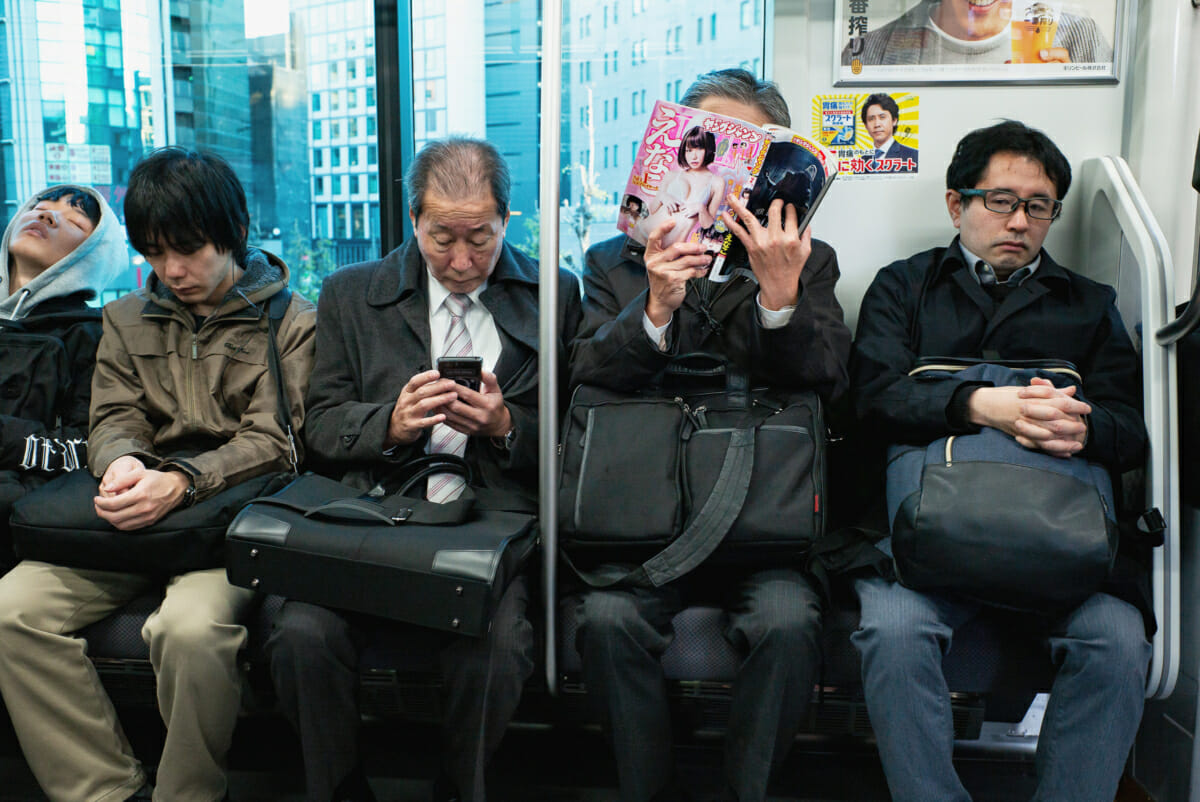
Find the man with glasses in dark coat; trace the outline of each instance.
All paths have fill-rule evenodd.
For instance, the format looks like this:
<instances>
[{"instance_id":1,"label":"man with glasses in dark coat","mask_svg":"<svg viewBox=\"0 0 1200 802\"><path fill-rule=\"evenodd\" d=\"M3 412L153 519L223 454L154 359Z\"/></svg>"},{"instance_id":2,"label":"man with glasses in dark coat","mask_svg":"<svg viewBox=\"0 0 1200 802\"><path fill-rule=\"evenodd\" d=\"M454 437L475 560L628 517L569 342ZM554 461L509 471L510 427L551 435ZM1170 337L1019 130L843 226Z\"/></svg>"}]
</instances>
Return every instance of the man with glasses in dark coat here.
<instances>
[{"instance_id":1,"label":"man with glasses in dark coat","mask_svg":"<svg viewBox=\"0 0 1200 802\"><path fill-rule=\"evenodd\" d=\"M924 442L990 427L1006 432L1025 447L1061 457L1081 455L1119 472L1141 464L1146 449L1138 358L1114 303L1115 290L1059 266L1041 246L1069 188L1072 170L1063 154L1046 135L1012 120L969 133L959 143L947 172L946 202L959 236L948 246L931 249L881 269L861 304L850 379L859 421L876 442ZM1093 802L1112 799L1140 721L1153 622L1144 598L1144 574L1128 561L1128 582L1112 581L1073 610L1027 619L1030 635L1044 638L1057 671L1037 746L1038 800ZM865 696L892 797L899 802L962 802L970 799L952 765L953 729L949 690L941 667L956 630L979 613L982 606L957 597L916 591L874 574L854 582L862 610L860 627L851 639L862 654ZM957 378L918 381L907 374L921 357L959 357L995 360L1061 359L1076 364L1084 381L1079 396L1038 379L1024 387L994 387ZM999 496L964 503L1011 504L1021 500ZM1116 576L1126 575L1125 557L1119 556Z\"/></svg>"}]
</instances>

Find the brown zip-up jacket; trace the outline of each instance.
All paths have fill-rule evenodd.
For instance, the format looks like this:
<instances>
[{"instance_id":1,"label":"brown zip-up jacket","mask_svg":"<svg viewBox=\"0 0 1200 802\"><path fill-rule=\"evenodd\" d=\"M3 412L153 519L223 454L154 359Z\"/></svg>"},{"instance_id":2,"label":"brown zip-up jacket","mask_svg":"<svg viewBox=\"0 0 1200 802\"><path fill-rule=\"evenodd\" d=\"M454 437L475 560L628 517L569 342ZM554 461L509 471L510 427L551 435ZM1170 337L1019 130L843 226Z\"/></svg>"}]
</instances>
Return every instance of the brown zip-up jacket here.
<instances>
[{"instance_id":1,"label":"brown zip-up jacket","mask_svg":"<svg viewBox=\"0 0 1200 802\"><path fill-rule=\"evenodd\" d=\"M197 325L195 315L154 277L141 289L105 306L90 407L89 468L100 479L113 461L124 455L136 456L150 468L177 467L192 476L198 501L256 476L288 467L290 446L277 414L277 389L268 366L267 301L288 283L288 267L274 255L250 248L244 274L214 312ZM312 365L316 318L314 304L294 293L277 333L281 370L290 406L292 431L298 433L303 421L303 402Z\"/></svg>"}]
</instances>

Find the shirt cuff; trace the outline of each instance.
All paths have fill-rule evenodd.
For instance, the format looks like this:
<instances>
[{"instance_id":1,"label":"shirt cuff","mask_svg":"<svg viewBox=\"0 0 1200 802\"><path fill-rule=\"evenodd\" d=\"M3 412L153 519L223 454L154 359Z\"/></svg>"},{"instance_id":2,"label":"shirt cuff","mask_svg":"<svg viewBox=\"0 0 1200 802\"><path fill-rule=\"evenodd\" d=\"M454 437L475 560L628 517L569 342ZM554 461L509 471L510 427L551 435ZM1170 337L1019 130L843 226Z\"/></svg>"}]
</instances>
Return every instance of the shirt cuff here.
<instances>
[{"instance_id":1,"label":"shirt cuff","mask_svg":"<svg viewBox=\"0 0 1200 802\"><path fill-rule=\"evenodd\" d=\"M654 325L647 314L643 313L643 327L646 334L659 350L664 352L668 350L666 334L671 324L670 319L667 323L660 327Z\"/></svg>"},{"instance_id":2,"label":"shirt cuff","mask_svg":"<svg viewBox=\"0 0 1200 802\"><path fill-rule=\"evenodd\" d=\"M774 329L781 328L787 325L791 318L795 310L795 305L786 306L779 310L769 310L762 306L761 301L761 292L756 295L756 304L758 311L759 321L762 326L767 329Z\"/></svg>"}]
</instances>

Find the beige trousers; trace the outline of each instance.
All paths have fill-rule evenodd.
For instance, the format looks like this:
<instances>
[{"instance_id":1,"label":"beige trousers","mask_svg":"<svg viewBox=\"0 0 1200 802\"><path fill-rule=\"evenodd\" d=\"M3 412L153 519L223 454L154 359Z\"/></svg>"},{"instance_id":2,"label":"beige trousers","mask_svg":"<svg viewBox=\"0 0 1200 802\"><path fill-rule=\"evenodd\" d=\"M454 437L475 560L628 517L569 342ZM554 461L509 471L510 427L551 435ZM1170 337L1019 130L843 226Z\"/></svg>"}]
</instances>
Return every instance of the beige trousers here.
<instances>
[{"instance_id":1,"label":"beige trousers","mask_svg":"<svg viewBox=\"0 0 1200 802\"><path fill-rule=\"evenodd\" d=\"M154 582L141 575L70 568L25 560L0 579L0 690L29 766L51 802L121 802L146 782L142 767L133 754L112 705L87 654L85 642L73 634L151 589ZM254 595L250 591L229 585L222 568L179 575L167 583L161 605L147 620L142 631L157 679L157 698L167 734L157 776L155 802L219 802L227 792L224 765L240 705L241 685L236 658L246 639L246 629L237 623Z\"/></svg>"}]
</instances>

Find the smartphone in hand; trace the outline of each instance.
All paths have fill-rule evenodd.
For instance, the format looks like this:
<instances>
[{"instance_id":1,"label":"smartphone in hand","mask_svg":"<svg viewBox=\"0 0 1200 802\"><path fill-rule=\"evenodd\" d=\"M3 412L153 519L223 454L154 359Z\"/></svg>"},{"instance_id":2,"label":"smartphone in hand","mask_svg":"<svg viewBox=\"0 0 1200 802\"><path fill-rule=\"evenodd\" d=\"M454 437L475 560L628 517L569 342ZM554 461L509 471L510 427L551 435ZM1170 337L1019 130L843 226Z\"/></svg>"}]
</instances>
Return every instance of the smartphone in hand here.
<instances>
[{"instance_id":1,"label":"smartphone in hand","mask_svg":"<svg viewBox=\"0 0 1200 802\"><path fill-rule=\"evenodd\" d=\"M462 356L460 357L442 357L437 360L436 368L443 378L448 378L475 391L479 391L481 386L482 357L476 356Z\"/></svg>"}]
</instances>

